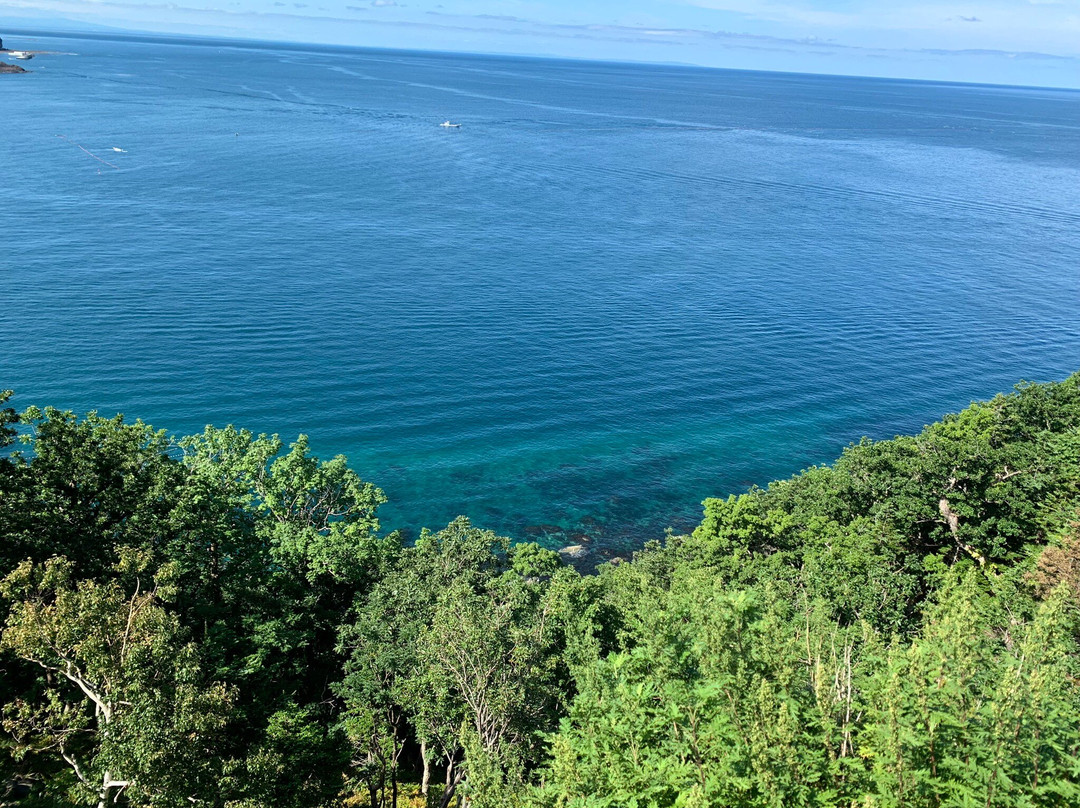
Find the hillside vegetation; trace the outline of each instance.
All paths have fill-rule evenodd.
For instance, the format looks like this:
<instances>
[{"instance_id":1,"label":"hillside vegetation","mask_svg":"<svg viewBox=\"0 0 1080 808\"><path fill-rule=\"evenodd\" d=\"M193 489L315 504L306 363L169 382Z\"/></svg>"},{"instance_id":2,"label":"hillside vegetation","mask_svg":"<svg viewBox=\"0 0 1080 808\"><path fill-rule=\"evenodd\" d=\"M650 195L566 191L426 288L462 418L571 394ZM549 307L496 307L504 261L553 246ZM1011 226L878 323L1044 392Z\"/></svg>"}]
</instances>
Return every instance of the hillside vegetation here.
<instances>
[{"instance_id":1,"label":"hillside vegetation","mask_svg":"<svg viewBox=\"0 0 1080 808\"><path fill-rule=\"evenodd\" d=\"M316 806L522 806L527 808L889 806L1080 806L1080 378L1079 373L1058 384L1028 385L948 417L912 437L851 445L837 461L736 497L706 500L703 523L691 534L648 543L633 559L582 577L548 549L508 541L460 519L409 544L377 521L383 493L357 476L341 457L320 462L302 437L291 445L230 427L176 440L137 421L32 408L17 414L0 395L0 805L285 808Z\"/></svg>"}]
</instances>

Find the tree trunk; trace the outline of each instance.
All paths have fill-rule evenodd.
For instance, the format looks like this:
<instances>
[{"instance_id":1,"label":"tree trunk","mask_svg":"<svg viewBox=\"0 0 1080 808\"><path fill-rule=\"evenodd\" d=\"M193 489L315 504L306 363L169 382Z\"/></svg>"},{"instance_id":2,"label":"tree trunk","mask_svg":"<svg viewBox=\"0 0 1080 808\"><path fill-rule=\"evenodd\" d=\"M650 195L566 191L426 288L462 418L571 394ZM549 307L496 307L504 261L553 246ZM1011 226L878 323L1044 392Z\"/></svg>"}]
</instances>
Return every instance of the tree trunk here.
<instances>
[{"instance_id":1,"label":"tree trunk","mask_svg":"<svg viewBox=\"0 0 1080 808\"><path fill-rule=\"evenodd\" d=\"M401 730L404 717L391 708L390 715L390 723L392 730L392 750L390 762L391 772L391 787L392 795L391 808L397 808L399 788L398 771L399 761L404 749L404 743Z\"/></svg>"},{"instance_id":2,"label":"tree trunk","mask_svg":"<svg viewBox=\"0 0 1080 808\"><path fill-rule=\"evenodd\" d=\"M463 773L455 764L455 759L451 757L447 766L446 783L446 787L440 803L440 808L448 808L453 800L457 786L461 781L463 777Z\"/></svg>"},{"instance_id":3,"label":"tree trunk","mask_svg":"<svg viewBox=\"0 0 1080 808\"><path fill-rule=\"evenodd\" d=\"M109 771L105 771L103 775L101 787L99 791L99 798L97 808L106 808L109 801L110 792L115 788L122 789L128 787L129 781L123 781L113 780Z\"/></svg>"},{"instance_id":4,"label":"tree trunk","mask_svg":"<svg viewBox=\"0 0 1080 808\"><path fill-rule=\"evenodd\" d=\"M429 791L431 768L426 743L425 741L421 741L420 749L421 753L423 768L423 772L421 786L421 793L426 797Z\"/></svg>"}]
</instances>

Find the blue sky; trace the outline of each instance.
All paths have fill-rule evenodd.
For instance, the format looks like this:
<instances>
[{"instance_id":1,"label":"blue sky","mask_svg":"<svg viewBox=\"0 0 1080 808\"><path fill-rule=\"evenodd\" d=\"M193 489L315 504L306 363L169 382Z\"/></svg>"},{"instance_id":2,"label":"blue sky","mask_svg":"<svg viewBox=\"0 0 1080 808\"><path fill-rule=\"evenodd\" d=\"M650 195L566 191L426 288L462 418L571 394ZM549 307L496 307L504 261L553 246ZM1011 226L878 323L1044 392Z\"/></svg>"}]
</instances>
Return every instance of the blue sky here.
<instances>
[{"instance_id":1,"label":"blue sky","mask_svg":"<svg viewBox=\"0 0 1080 808\"><path fill-rule=\"evenodd\" d=\"M367 46L684 63L723 67L1073 87L1080 87L1080 0L707 0L147 0L0 0L0 27L63 20L141 30Z\"/></svg>"}]
</instances>

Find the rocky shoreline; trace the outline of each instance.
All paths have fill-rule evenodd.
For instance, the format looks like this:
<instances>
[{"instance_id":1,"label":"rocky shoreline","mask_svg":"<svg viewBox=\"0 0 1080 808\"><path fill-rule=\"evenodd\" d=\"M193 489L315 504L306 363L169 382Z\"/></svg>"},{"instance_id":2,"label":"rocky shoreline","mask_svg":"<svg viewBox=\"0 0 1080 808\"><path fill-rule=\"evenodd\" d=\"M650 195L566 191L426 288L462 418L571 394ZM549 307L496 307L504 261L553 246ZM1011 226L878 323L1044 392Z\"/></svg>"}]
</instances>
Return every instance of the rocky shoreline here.
<instances>
[{"instance_id":1,"label":"rocky shoreline","mask_svg":"<svg viewBox=\"0 0 1080 808\"><path fill-rule=\"evenodd\" d=\"M0 41L0 58L11 55L15 55L15 58L32 58L37 52L31 52L15 51L4 47L2 38ZM25 73L30 72L18 65L0 61L0 74L12 74Z\"/></svg>"}]
</instances>

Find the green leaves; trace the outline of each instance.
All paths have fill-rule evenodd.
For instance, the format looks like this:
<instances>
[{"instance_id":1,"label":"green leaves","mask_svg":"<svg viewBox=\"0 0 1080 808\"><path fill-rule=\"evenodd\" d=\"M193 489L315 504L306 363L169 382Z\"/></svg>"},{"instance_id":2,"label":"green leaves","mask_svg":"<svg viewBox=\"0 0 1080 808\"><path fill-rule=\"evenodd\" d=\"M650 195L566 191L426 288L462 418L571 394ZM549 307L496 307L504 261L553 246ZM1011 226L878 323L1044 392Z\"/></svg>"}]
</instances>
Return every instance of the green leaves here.
<instances>
[{"instance_id":1,"label":"green leaves","mask_svg":"<svg viewBox=\"0 0 1080 808\"><path fill-rule=\"evenodd\" d=\"M8 729L20 739L15 750L40 748L40 756L65 758L51 739L63 738L82 774L78 788L119 793L131 801L153 794L154 804L166 804L171 775L208 787L215 780L226 784L196 798L218 804L227 799L242 799L253 783L245 777L221 780L223 767L244 772L248 755L263 756L270 742L271 718L294 704L324 740L321 750L344 750L344 740L332 730L333 710L326 702L327 684L341 677L341 661L335 654L336 631L357 593L372 583L399 542L379 537L376 510L385 498L337 458L325 463L312 456L303 436L285 453L279 440L228 427L176 442L141 423L30 408L21 417L29 453L4 460L0 473L0 563L7 578L2 595L11 610L0 663L16 671L10 691L0 683L0 693L10 704ZM258 784L278 795L305 792L309 774L291 771L284 782ZM78 704L96 718L92 728L75 730ZM15 656L41 669L45 677L12 660ZM342 781L331 772L326 781L335 793ZM8 437L10 420L4 416L0 429Z\"/></svg>"},{"instance_id":2,"label":"green leaves","mask_svg":"<svg viewBox=\"0 0 1080 808\"><path fill-rule=\"evenodd\" d=\"M1075 529L1062 530L1079 508L1080 374L1058 385L1030 386L947 418L915 437L851 446L832 467L820 467L740 496L705 501L705 519L691 537L677 537L637 554L633 563L603 571L603 600L617 612L618 650L573 668L578 693L552 742L553 759L535 799L543 805L938 806L1050 806L1077 792L1080 706ZM1064 531L1062 545L1045 550L1031 579L1046 602L1036 601L1024 575L1035 558L1029 547Z\"/></svg>"},{"instance_id":3,"label":"green leaves","mask_svg":"<svg viewBox=\"0 0 1080 808\"><path fill-rule=\"evenodd\" d=\"M11 459L12 484L0 499L0 558L5 570L29 556L40 562L53 555L65 555L84 575L93 576L108 570L115 561L114 549L119 546L150 548L175 532L172 516L184 471L168 454L169 443L163 434L140 422L126 423L120 415L109 420L92 413L82 419L48 407L43 411L30 408L20 417L25 430L23 438L33 450L30 458L20 455Z\"/></svg>"},{"instance_id":4,"label":"green leaves","mask_svg":"<svg viewBox=\"0 0 1080 808\"><path fill-rule=\"evenodd\" d=\"M54 756L67 763L83 791L105 799L119 788L130 796L163 805L183 805L200 779L213 780L213 760L205 757L214 736L224 729L233 696L224 685L205 682L200 674L194 648L187 643L177 619L166 611L161 595L174 573L169 566L152 571L148 553L123 547L113 580L75 579L73 563L58 556L38 566L26 560L3 580L0 591L12 603L0 642L0 648L41 667L52 675L34 699L19 699L5 707L4 726L16 739L15 755Z\"/></svg>"},{"instance_id":5,"label":"green leaves","mask_svg":"<svg viewBox=\"0 0 1080 808\"><path fill-rule=\"evenodd\" d=\"M553 758L546 785L536 796L546 805L688 805L793 806L869 804L885 806L1054 805L1062 793L1077 794L1078 713L1076 614L1065 587L1022 620L1023 598L1007 581L997 584L972 568L943 590L918 637L885 646L867 626L845 629L829 622L827 609L807 603L794 610L764 593L728 593L710 585L698 572L677 580L655 610L658 614L632 651L607 656L578 680L580 691L552 742Z\"/></svg>"},{"instance_id":6,"label":"green leaves","mask_svg":"<svg viewBox=\"0 0 1080 808\"><path fill-rule=\"evenodd\" d=\"M1027 620L1021 620L999 600L1006 594L973 570L948 587L928 615L925 631L909 643L896 643L880 661L876 675L865 683L868 709L861 754L872 763L872 787L880 805L1056 805L1055 791L1076 792L1077 714L1080 695L1075 685L1077 656L1075 616L1065 608L1064 591L1043 605ZM1055 783L1052 793L1045 789L1046 783Z\"/></svg>"},{"instance_id":7,"label":"green leaves","mask_svg":"<svg viewBox=\"0 0 1080 808\"><path fill-rule=\"evenodd\" d=\"M279 438L226 427L176 442L140 422L46 410L0 410L0 449L20 435L28 450L0 457L0 604L7 615L0 642L0 689L8 779L30 785L36 804L212 805L221 808L398 804L399 782L421 766L429 803L446 808L466 797L474 808L523 805L700 808L1051 806L1080 803L1080 538L1080 379L1078 375L1056 385L1028 385L929 426L918 436L852 445L833 463L736 497L706 500L704 521L693 534L645 544L632 560L583 579L550 550L495 535L461 518L405 547L397 534L382 535L376 511L386 498L337 457L322 463L303 435L287 449Z\"/></svg>"},{"instance_id":8,"label":"green leaves","mask_svg":"<svg viewBox=\"0 0 1080 808\"><path fill-rule=\"evenodd\" d=\"M0 408L0 448L4 448L11 444L14 440L16 433L15 429L12 425L18 423L18 415L14 408L8 407ZM6 404L14 395L14 391L10 390L0 390L0 405Z\"/></svg>"},{"instance_id":9,"label":"green leaves","mask_svg":"<svg viewBox=\"0 0 1080 808\"><path fill-rule=\"evenodd\" d=\"M372 543L380 527L375 511L387 500L381 491L348 468L343 455L324 462L309 454L308 438L302 434L285 454L280 454L283 445L277 437L258 436L230 427L219 430L208 426L202 435L183 440L184 462L197 479L210 486L209 494L196 493L195 497L232 500L234 506L253 510L258 533L268 542L273 562L302 576L314 585L322 576L336 581L361 582L378 558Z\"/></svg>"},{"instance_id":10,"label":"green leaves","mask_svg":"<svg viewBox=\"0 0 1080 808\"><path fill-rule=\"evenodd\" d=\"M381 800L397 775L397 758L407 725L429 754L426 764L446 769L444 803L449 801L467 774L470 799L475 806L495 805L521 789L525 769L540 760L542 731L553 728L557 715L561 633L555 607L546 596L551 575L563 575L557 554L529 544L511 548L507 539L474 527L462 517L436 533L425 531L413 547L403 549L393 560L381 581L355 606L353 623L341 628L341 646L350 652L345 678L338 690L346 702L344 727L356 745L354 772Z\"/></svg>"}]
</instances>

